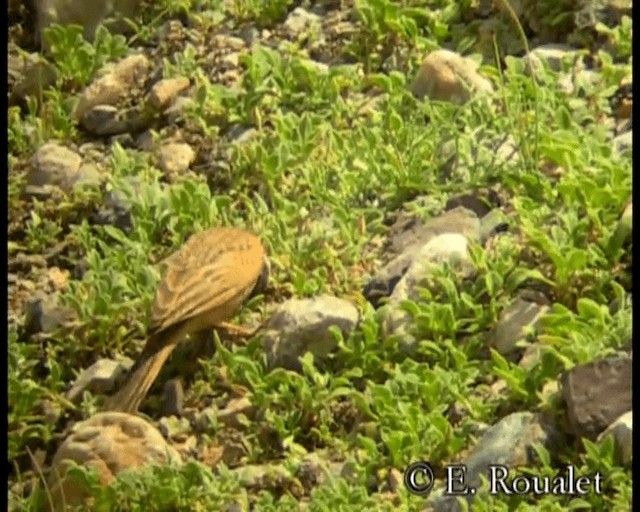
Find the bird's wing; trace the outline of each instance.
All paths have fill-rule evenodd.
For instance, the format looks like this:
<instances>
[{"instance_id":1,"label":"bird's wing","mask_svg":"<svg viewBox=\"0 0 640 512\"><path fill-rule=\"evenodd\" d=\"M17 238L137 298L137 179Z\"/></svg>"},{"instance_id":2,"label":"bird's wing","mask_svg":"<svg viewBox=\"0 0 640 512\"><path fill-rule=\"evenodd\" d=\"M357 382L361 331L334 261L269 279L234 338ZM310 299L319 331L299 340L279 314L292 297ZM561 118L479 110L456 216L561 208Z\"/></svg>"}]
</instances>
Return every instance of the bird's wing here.
<instances>
[{"instance_id":1,"label":"bird's wing","mask_svg":"<svg viewBox=\"0 0 640 512\"><path fill-rule=\"evenodd\" d=\"M191 237L171 258L165 275L158 287L153 305L150 332L158 332L178 323L226 304L240 297L240 302L250 293L261 274L264 263L264 250L257 236L237 228L214 228Z\"/></svg>"}]
</instances>

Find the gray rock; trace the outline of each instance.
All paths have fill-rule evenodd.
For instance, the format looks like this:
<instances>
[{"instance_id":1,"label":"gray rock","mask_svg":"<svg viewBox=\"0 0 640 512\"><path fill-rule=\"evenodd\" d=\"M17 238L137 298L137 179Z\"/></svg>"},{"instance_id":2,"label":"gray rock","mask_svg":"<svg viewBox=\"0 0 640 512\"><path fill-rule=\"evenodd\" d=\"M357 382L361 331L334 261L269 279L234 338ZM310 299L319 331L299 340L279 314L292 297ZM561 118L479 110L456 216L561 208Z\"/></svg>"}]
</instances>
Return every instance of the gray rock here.
<instances>
[{"instance_id":1,"label":"gray rock","mask_svg":"<svg viewBox=\"0 0 640 512\"><path fill-rule=\"evenodd\" d=\"M518 362L518 366L523 368L528 369L532 368L540 362L543 355L542 345L534 343L529 345L525 348L521 358Z\"/></svg>"},{"instance_id":2,"label":"gray rock","mask_svg":"<svg viewBox=\"0 0 640 512\"><path fill-rule=\"evenodd\" d=\"M309 453L301 460L297 470L296 475L306 490L307 489L312 489L324 483L330 475L330 470L326 461L316 453Z\"/></svg>"},{"instance_id":3,"label":"gray rock","mask_svg":"<svg viewBox=\"0 0 640 512\"><path fill-rule=\"evenodd\" d=\"M169 125L175 124L187 116L190 108L194 107L195 102L192 98L184 96L178 96L175 100L164 112L164 117Z\"/></svg>"},{"instance_id":4,"label":"gray rock","mask_svg":"<svg viewBox=\"0 0 640 512\"><path fill-rule=\"evenodd\" d=\"M326 17L327 21L323 27L326 34L332 38L337 39L342 38L342 39L350 37L357 33L359 33L360 29L358 25L356 25L356 17L351 16L351 20L345 21L340 13L329 13Z\"/></svg>"},{"instance_id":5,"label":"gray rock","mask_svg":"<svg viewBox=\"0 0 640 512\"><path fill-rule=\"evenodd\" d=\"M215 406L206 407L199 411L191 411L188 415L193 429L198 433L204 433L216 427L217 422L216 418L219 407Z\"/></svg>"},{"instance_id":6,"label":"gray rock","mask_svg":"<svg viewBox=\"0 0 640 512\"><path fill-rule=\"evenodd\" d=\"M463 264L467 262L469 256L467 239L462 235L457 233L446 233L437 236L424 245L415 256L409 268L397 284L390 297L383 323L383 330L386 335L399 335L403 337L398 348L403 352L409 354L414 353L418 346L418 340L410 333L413 320L411 315L399 307L403 300L418 300L420 286L433 270L439 265L446 262L452 264Z\"/></svg>"},{"instance_id":7,"label":"gray rock","mask_svg":"<svg viewBox=\"0 0 640 512\"><path fill-rule=\"evenodd\" d=\"M75 402L80 399L85 391L97 394L108 393L114 390L117 380L127 372L127 366L121 362L103 358L98 360L88 368L81 372L71 389L67 393L67 397L70 401Z\"/></svg>"},{"instance_id":8,"label":"gray rock","mask_svg":"<svg viewBox=\"0 0 640 512\"><path fill-rule=\"evenodd\" d=\"M191 421L195 429L201 432L205 432L218 423L239 430L245 427L245 420L254 420L257 409L248 397L240 397L242 398L233 399L229 401L225 408L221 409L214 405L206 408L196 413Z\"/></svg>"},{"instance_id":9,"label":"gray rock","mask_svg":"<svg viewBox=\"0 0 640 512\"><path fill-rule=\"evenodd\" d=\"M629 130L617 136L612 140L612 144L615 151L622 154L632 151L633 138L632 137L632 130Z\"/></svg>"},{"instance_id":10,"label":"gray rock","mask_svg":"<svg viewBox=\"0 0 640 512\"><path fill-rule=\"evenodd\" d=\"M530 330L535 330L541 318L545 315L549 308L546 306L524 300L518 297L507 307L501 313L497 325L492 338L492 344L497 351L503 355L508 355L520 350L516 343L526 338Z\"/></svg>"},{"instance_id":11,"label":"gray rock","mask_svg":"<svg viewBox=\"0 0 640 512\"><path fill-rule=\"evenodd\" d=\"M465 486L478 488L480 484L480 475L487 476L491 465L504 465L511 469L532 464L534 453L534 445L538 442L550 450L557 449L563 439L559 432L549 423L540 416L529 412L518 412L505 417L486 431L466 460L460 462L466 466ZM430 497L428 502L436 512L457 512L462 510L455 497L443 495L443 489L437 489ZM473 499L471 493L467 498L470 503Z\"/></svg>"},{"instance_id":12,"label":"gray rock","mask_svg":"<svg viewBox=\"0 0 640 512\"><path fill-rule=\"evenodd\" d=\"M633 78L632 74L628 74L619 82L618 89L609 100L610 106L616 120L616 133L622 133L629 130L632 125L633 97Z\"/></svg>"},{"instance_id":13,"label":"gray rock","mask_svg":"<svg viewBox=\"0 0 640 512\"><path fill-rule=\"evenodd\" d=\"M299 360L306 352L311 352L317 360L321 360L336 348L337 344L329 329L335 326L341 330L344 337L348 337L359 321L359 313L357 308L346 300L327 295L323 295L312 299L293 299L282 304L269 321L265 332L267 359L270 368L280 367L299 372L301 368Z\"/></svg>"},{"instance_id":14,"label":"gray rock","mask_svg":"<svg viewBox=\"0 0 640 512\"><path fill-rule=\"evenodd\" d=\"M500 206L500 200L497 193L491 189L480 189L456 195L449 198L445 206L445 211L453 210L458 207L462 207L475 213L477 217L481 219L491 212L496 206Z\"/></svg>"},{"instance_id":15,"label":"gray rock","mask_svg":"<svg viewBox=\"0 0 640 512\"><path fill-rule=\"evenodd\" d=\"M253 419L257 410L248 397L241 397L243 398L233 399L227 404L225 408L221 410L217 413L217 417L220 422L226 426L238 429L242 428L244 425L243 419Z\"/></svg>"},{"instance_id":16,"label":"gray rock","mask_svg":"<svg viewBox=\"0 0 640 512\"><path fill-rule=\"evenodd\" d=\"M109 105L96 105L87 111L82 117L80 123L83 128L90 133L99 136L108 136L121 134L128 131L127 121L123 117L121 112L117 107Z\"/></svg>"},{"instance_id":17,"label":"gray rock","mask_svg":"<svg viewBox=\"0 0 640 512\"><path fill-rule=\"evenodd\" d=\"M72 190L74 184L79 178L79 172L82 162L82 158L75 152L63 146L56 142L50 142L43 144L31 159L31 165L26 177L28 185L38 187L51 186L55 186L68 193Z\"/></svg>"},{"instance_id":18,"label":"gray rock","mask_svg":"<svg viewBox=\"0 0 640 512\"><path fill-rule=\"evenodd\" d=\"M152 130L146 130L136 136L134 143L136 149L146 152L153 152L156 145L156 133Z\"/></svg>"},{"instance_id":19,"label":"gray rock","mask_svg":"<svg viewBox=\"0 0 640 512\"><path fill-rule=\"evenodd\" d=\"M528 71L530 65L536 73L541 71L544 65L548 66L552 71L560 71L564 61L574 63L580 54L580 50L570 46L562 44L546 44L538 47L532 50L522 58L522 59Z\"/></svg>"},{"instance_id":20,"label":"gray rock","mask_svg":"<svg viewBox=\"0 0 640 512\"><path fill-rule=\"evenodd\" d=\"M396 229L391 230L389 238L389 248L392 253L400 254L412 250L418 250L436 236L447 233L458 233L473 241L477 241L479 237L479 223L478 216L472 211L463 207L455 207L436 217L425 222L413 219Z\"/></svg>"},{"instance_id":21,"label":"gray rock","mask_svg":"<svg viewBox=\"0 0 640 512\"><path fill-rule=\"evenodd\" d=\"M95 135L111 137L112 143L118 139L124 142L124 146L132 143L133 137L127 132L139 132L148 128L151 124L153 120L153 116L151 112L147 110L142 106L138 105L120 110L115 107L107 105L98 105L87 112L83 117L81 123L84 128Z\"/></svg>"},{"instance_id":22,"label":"gray rock","mask_svg":"<svg viewBox=\"0 0 640 512\"><path fill-rule=\"evenodd\" d=\"M459 233L471 241L480 241L480 221L474 212L463 207L456 207L429 221L423 222L416 218L400 218L390 230L387 243L388 263L364 287L363 294L376 308L379 304L381 299L390 296L400 280L424 245L434 238L442 234L452 234Z\"/></svg>"},{"instance_id":23,"label":"gray rock","mask_svg":"<svg viewBox=\"0 0 640 512\"><path fill-rule=\"evenodd\" d=\"M319 30L321 25L321 18L317 15L306 10L301 7L296 7L288 16L283 25L286 31L292 36L299 36L311 30Z\"/></svg>"},{"instance_id":24,"label":"gray rock","mask_svg":"<svg viewBox=\"0 0 640 512\"><path fill-rule=\"evenodd\" d=\"M171 379L165 383L163 391L163 401L162 416L166 417L171 416L181 417L183 413L184 401L184 391L181 380L176 378L177 379Z\"/></svg>"},{"instance_id":25,"label":"gray rock","mask_svg":"<svg viewBox=\"0 0 640 512\"><path fill-rule=\"evenodd\" d=\"M53 333L59 328L63 327L76 318L76 314L74 310L59 303L59 298L57 294L47 295L39 292L25 301L25 311L24 330L26 336L40 333L49 334Z\"/></svg>"},{"instance_id":26,"label":"gray rock","mask_svg":"<svg viewBox=\"0 0 640 512\"><path fill-rule=\"evenodd\" d=\"M219 34L217 37L218 47L239 52L246 50L247 45L242 37L237 37L226 34Z\"/></svg>"},{"instance_id":27,"label":"gray rock","mask_svg":"<svg viewBox=\"0 0 640 512\"><path fill-rule=\"evenodd\" d=\"M397 284L390 297L390 303L397 303L409 299L414 300L418 298L418 287L433 268L444 263L453 263L468 260L468 242L466 237L459 233L444 233L433 238L421 247L414 255L410 266Z\"/></svg>"},{"instance_id":28,"label":"gray rock","mask_svg":"<svg viewBox=\"0 0 640 512\"><path fill-rule=\"evenodd\" d=\"M76 260L73 270L71 274L73 279L78 280L82 280L86 273L89 271L90 267L88 260L85 258L80 258Z\"/></svg>"},{"instance_id":29,"label":"gray rock","mask_svg":"<svg viewBox=\"0 0 640 512\"><path fill-rule=\"evenodd\" d=\"M567 407L567 415L570 427L575 435L593 440L621 415L632 408L632 358L620 357L599 360L591 363L576 366L561 376L561 385L562 395Z\"/></svg>"},{"instance_id":30,"label":"gray rock","mask_svg":"<svg viewBox=\"0 0 640 512\"><path fill-rule=\"evenodd\" d=\"M43 91L54 85L57 79L57 72L55 67L50 63L42 59L38 59L26 64L21 68L14 70L15 75L15 82L11 88L11 92L9 100L11 104L24 100L28 97L34 97L39 98Z\"/></svg>"},{"instance_id":31,"label":"gray rock","mask_svg":"<svg viewBox=\"0 0 640 512\"><path fill-rule=\"evenodd\" d=\"M20 80L28 63L29 59L15 42L9 42L7 50L8 50L7 72L8 84L10 89ZM32 54L33 61L37 60L37 54Z\"/></svg>"},{"instance_id":32,"label":"gray rock","mask_svg":"<svg viewBox=\"0 0 640 512\"><path fill-rule=\"evenodd\" d=\"M574 12L574 21L576 26L583 31L586 29L595 29L597 24L602 24L608 27L616 27L621 24L623 15L632 18L632 0L605 0L592 3L576 4L581 7ZM605 44L605 51L608 49Z\"/></svg>"},{"instance_id":33,"label":"gray rock","mask_svg":"<svg viewBox=\"0 0 640 512\"><path fill-rule=\"evenodd\" d=\"M98 105L109 105L114 106L134 89L135 85L139 83L149 71L151 64L147 57L141 54L137 54L126 57L115 64L109 64L100 71L97 78L88 86L84 90L81 95L74 111L75 120L81 121L85 114Z\"/></svg>"},{"instance_id":34,"label":"gray rock","mask_svg":"<svg viewBox=\"0 0 640 512\"><path fill-rule=\"evenodd\" d=\"M239 29L239 35L243 43L248 47L252 47L255 43L260 38L260 34L258 30L254 26L246 24Z\"/></svg>"},{"instance_id":35,"label":"gray rock","mask_svg":"<svg viewBox=\"0 0 640 512\"><path fill-rule=\"evenodd\" d=\"M355 485L359 484L361 476L361 472L360 465L352 459L338 465L334 465L332 472L335 476L335 471L340 471L338 477L345 480L350 484ZM375 475L371 475L365 483L368 487L372 487L377 484Z\"/></svg>"},{"instance_id":36,"label":"gray rock","mask_svg":"<svg viewBox=\"0 0 640 512\"><path fill-rule=\"evenodd\" d=\"M237 498L237 500L231 503L225 505L222 512L249 512L251 509L248 502L246 495L241 498Z\"/></svg>"},{"instance_id":37,"label":"gray rock","mask_svg":"<svg viewBox=\"0 0 640 512\"><path fill-rule=\"evenodd\" d=\"M23 193L24 197L31 197L43 201L52 200L57 202L64 200L65 193L58 187L51 185L38 186L34 185L30 185L26 184L24 188Z\"/></svg>"},{"instance_id":38,"label":"gray rock","mask_svg":"<svg viewBox=\"0 0 640 512\"><path fill-rule=\"evenodd\" d=\"M108 153L109 148L104 142L100 141L91 141L81 144L78 148L78 153L82 156L84 160L95 162L106 162L106 153Z\"/></svg>"},{"instance_id":39,"label":"gray rock","mask_svg":"<svg viewBox=\"0 0 640 512\"><path fill-rule=\"evenodd\" d=\"M185 433L180 435L178 440L173 440L172 445L185 460L191 459L198 458L199 454L198 443L198 438L192 434Z\"/></svg>"},{"instance_id":40,"label":"gray rock","mask_svg":"<svg viewBox=\"0 0 640 512\"><path fill-rule=\"evenodd\" d=\"M186 440L191 430L191 426L189 420L186 418L178 418L175 416L171 416L167 417L162 417L159 421L159 430L166 439L179 442Z\"/></svg>"},{"instance_id":41,"label":"gray rock","mask_svg":"<svg viewBox=\"0 0 640 512\"><path fill-rule=\"evenodd\" d=\"M74 184L74 189L82 187L96 187L102 184L105 178L103 171L97 164L91 163L83 163L78 171L77 181Z\"/></svg>"},{"instance_id":42,"label":"gray rock","mask_svg":"<svg viewBox=\"0 0 640 512\"><path fill-rule=\"evenodd\" d=\"M404 475L400 471L395 468L391 468L385 480L384 487L385 489L394 494L397 494L404 486Z\"/></svg>"},{"instance_id":43,"label":"gray rock","mask_svg":"<svg viewBox=\"0 0 640 512\"><path fill-rule=\"evenodd\" d=\"M250 141L255 138L259 136L258 130L240 125L234 125L229 131L228 136L231 141L235 144L242 144Z\"/></svg>"},{"instance_id":44,"label":"gray rock","mask_svg":"<svg viewBox=\"0 0 640 512\"><path fill-rule=\"evenodd\" d=\"M247 463L248 450L246 440L243 438L241 433L233 431L227 431L225 434L222 448L222 456L219 460L230 468L234 468ZM230 439L226 434L231 434Z\"/></svg>"},{"instance_id":45,"label":"gray rock","mask_svg":"<svg viewBox=\"0 0 640 512\"><path fill-rule=\"evenodd\" d=\"M494 150L495 157L494 164L496 166L503 166L509 164L513 165L522 163L522 155L519 147L511 135L510 134L507 138L500 142Z\"/></svg>"},{"instance_id":46,"label":"gray rock","mask_svg":"<svg viewBox=\"0 0 640 512\"><path fill-rule=\"evenodd\" d=\"M629 465L632 461L632 411L630 410L619 417L603 432L602 432L598 438L599 441L605 437L610 435L613 436L617 451L623 465Z\"/></svg>"},{"instance_id":47,"label":"gray rock","mask_svg":"<svg viewBox=\"0 0 640 512\"><path fill-rule=\"evenodd\" d=\"M223 74L224 78L231 77L234 72L235 68L237 68L240 63L241 52L234 52L226 55L220 59L220 63L231 70Z\"/></svg>"},{"instance_id":48,"label":"gray rock","mask_svg":"<svg viewBox=\"0 0 640 512\"><path fill-rule=\"evenodd\" d=\"M120 190L110 190L106 194L102 204L93 220L95 224L104 225L113 225L127 233L132 227L131 201L126 193ZM140 178L136 176L133 176L124 178L124 182L129 186L135 194L143 184Z\"/></svg>"},{"instance_id":49,"label":"gray rock","mask_svg":"<svg viewBox=\"0 0 640 512\"><path fill-rule=\"evenodd\" d=\"M592 88L597 86L602 77L600 73L594 70L586 69L578 69L574 71L576 72L566 73L559 77L558 84L560 86L560 90L567 95L572 95L578 93L575 91L587 88Z\"/></svg>"},{"instance_id":50,"label":"gray rock","mask_svg":"<svg viewBox=\"0 0 640 512\"><path fill-rule=\"evenodd\" d=\"M228 427L238 430L242 430L245 426L245 421L254 419L257 410L248 397L231 399L224 409L220 409L214 405L196 413L193 418L192 422L196 430L200 432L205 432L213 426L219 423Z\"/></svg>"},{"instance_id":51,"label":"gray rock","mask_svg":"<svg viewBox=\"0 0 640 512\"><path fill-rule=\"evenodd\" d=\"M55 401L46 399L42 399L37 402L36 406L36 410L44 417L45 422L51 425L56 425L59 420L62 416L63 412L62 406L59 401Z\"/></svg>"},{"instance_id":52,"label":"gray rock","mask_svg":"<svg viewBox=\"0 0 640 512\"><path fill-rule=\"evenodd\" d=\"M116 144L127 150L133 150L138 149L136 146L136 139L134 138L134 134L128 132L120 133L107 137L107 143L110 148L114 147Z\"/></svg>"},{"instance_id":53,"label":"gray rock","mask_svg":"<svg viewBox=\"0 0 640 512\"><path fill-rule=\"evenodd\" d=\"M509 223L507 217L503 211L495 208L481 219L480 232L480 241L484 244L491 238L499 233L505 233L509 228Z\"/></svg>"},{"instance_id":54,"label":"gray rock","mask_svg":"<svg viewBox=\"0 0 640 512\"><path fill-rule=\"evenodd\" d=\"M493 168L507 167L516 168L522 165L522 154L521 147L510 134L500 136L493 134L485 133L481 131L476 136L478 143L472 147L468 154L458 154L458 147L455 140L446 140L438 144L436 151L436 157L441 163L442 178L467 181L476 173L475 168L479 165L489 166ZM495 206L499 206L499 200ZM492 198L489 194L487 199Z\"/></svg>"}]
</instances>

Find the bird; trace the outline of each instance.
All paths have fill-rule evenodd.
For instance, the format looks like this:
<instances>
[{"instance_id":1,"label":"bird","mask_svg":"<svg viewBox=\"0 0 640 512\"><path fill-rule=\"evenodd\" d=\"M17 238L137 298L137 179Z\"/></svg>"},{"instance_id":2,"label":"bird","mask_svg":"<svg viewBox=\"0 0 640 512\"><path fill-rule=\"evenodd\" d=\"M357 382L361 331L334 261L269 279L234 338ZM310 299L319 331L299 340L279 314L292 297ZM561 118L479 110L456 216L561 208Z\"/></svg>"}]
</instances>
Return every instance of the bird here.
<instances>
[{"instance_id":1,"label":"bird","mask_svg":"<svg viewBox=\"0 0 640 512\"><path fill-rule=\"evenodd\" d=\"M188 335L200 333L216 327L222 327L247 335L251 333L239 326L226 323L238 311L246 299L263 291L269 278L269 264L265 250L258 236L242 229L233 227L215 227L192 235L177 251L164 260L166 271L157 288L151 311L146 344L131 370L124 384L106 403L106 410L134 414L138 409L167 359L179 343Z\"/></svg>"}]
</instances>

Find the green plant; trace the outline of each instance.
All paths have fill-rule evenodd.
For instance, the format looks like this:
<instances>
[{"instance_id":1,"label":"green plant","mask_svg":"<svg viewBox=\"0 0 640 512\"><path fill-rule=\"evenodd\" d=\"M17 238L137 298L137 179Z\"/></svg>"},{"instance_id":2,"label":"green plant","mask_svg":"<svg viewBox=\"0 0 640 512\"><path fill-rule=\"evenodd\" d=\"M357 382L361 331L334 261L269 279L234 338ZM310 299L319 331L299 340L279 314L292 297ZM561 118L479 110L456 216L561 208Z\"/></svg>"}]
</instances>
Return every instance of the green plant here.
<instances>
[{"instance_id":1,"label":"green plant","mask_svg":"<svg viewBox=\"0 0 640 512\"><path fill-rule=\"evenodd\" d=\"M93 43L85 41L82 27L77 25L62 26L58 25L53 25L45 30L44 36L49 46L52 60L58 71L59 84L66 87L70 86L76 88L86 85L100 68L105 64L124 56L127 50L126 41L123 36L110 34L108 30L100 25L97 29Z\"/></svg>"},{"instance_id":2,"label":"green plant","mask_svg":"<svg viewBox=\"0 0 640 512\"><path fill-rule=\"evenodd\" d=\"M267 26L282 20L289 10L292 0L268 0L264 1L248 0L233 0L226 8L239 22L254 21L261 26Z\"/></svg>"},{"instance_id":3,"label":"green plant","mask_svg":"<svg viewBox=\"0 0 640 512\"><path fill-rule=\"evenodd\" d=\"M630 70L630 21L600 31L610 42L593 54L588 74L563 64L558 72L543 66L533 74L512 48L529 48L525 33L532 12L553 34L571 23L569 4L528 3L521 22L511 14L498 20L512 28L479 68L498 87L497 95L457 105L414 98L407 91L416 63L435 48L472 49L481 10L477 2L365 0L350 4L331 2L301 3L302 9L324 9L335 21L294 42L283 40L282 22L294 4L287 1L221 3L215 0L157 2L130 25L135 35L128 41L101 30L93 44L80 39L79 27L54 27L48 32L59 79L50 89L8 110L10 274L8 361L10 504L13 510L33 510L37 500L28 490L37 479L29 454L54 452L66 422L96 413L103 397L85 390L80 404L69 404L64 395L82 370L103 357L136 356L144 342L147 314L163 266L158 264L194 232L216 225L237 225L258 233L268 249L272 275L265 295L250 300L236 321L265 324L282 301L327 293L355 301L361 313L360 323L347 337L334 329L337 349L323 360L299 353L302 372L267 368L263 335L231 347L218 337L214 355L200 360L185 380L185 421L195 419L184 445L186 465L150 468L122 475L111 486L91 486L98 510L220 510L230 507L275 510L417 510L425 503L393 481L410 461L429 459L440 473L446 463L464 461L477 442L479 427L495 424L512 411L542 412L556 419L563 414L548 386L569 368L626 351L631 338L631 249L619 233L619 219L632 194L632 158L616 153L610 140L611 97ZM153 148L176 136L197 148L198 160L184 175L165 177L136 135L97 139L79 129L69 115L74 95L105 65L131 49L141 50L156 64L156 78L187 76L196 89L181 118L168 127L159 115L149 132ZM384 307L376 310L359 295L364 285L392 255L384 241L400 212L426 221L441 214L446 206L488 188L496 196L487 206L502 209L505 229L482 244L470 240L465 266L433 265L415 294L401 304L415 345L409 351L402 335L387 335ZM618 460L610 440L561 448L552 454L538 445L534 463L517 470L532 475L553 475L569 462L582 474L607 473L606 493L571 499L559 496L490 496L483 485L470 508L477 510L629 510L632 471ZM103 184L44 202L26 199L25 172L34 149L52 138L74 141L84 157L99 156ZM75 321L56 332L27 336L19 326L24 300L48 275L25 267L21 251L70 273L59 297L77 313ZM550 308L524 342L537 351L526 367L489 349L503 310L525 291L546 297ZM236 84L219 83L218 55L238 64ZM165 375L192 362L177 350ZM307 456L326 460L329 471L308 471ZM238 394L248 409L226 417L220 411L237 403ZM143 410L155 419L158 385ZM247 51L226 37L254 39ZM233 469L214 458L221 446L227 451L223 458ZM113 209L118 224L108 224L109 210ZM496 393L495 381L507 384Z\"/></svg>"}]
</instances>

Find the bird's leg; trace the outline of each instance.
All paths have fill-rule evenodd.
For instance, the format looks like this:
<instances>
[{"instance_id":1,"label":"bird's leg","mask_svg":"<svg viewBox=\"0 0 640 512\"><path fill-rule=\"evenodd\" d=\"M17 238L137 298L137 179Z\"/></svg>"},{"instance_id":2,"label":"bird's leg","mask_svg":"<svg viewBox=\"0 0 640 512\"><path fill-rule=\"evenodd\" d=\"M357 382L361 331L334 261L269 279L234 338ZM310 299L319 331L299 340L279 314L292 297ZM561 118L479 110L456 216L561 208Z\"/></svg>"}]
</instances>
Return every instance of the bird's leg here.
<instances>
[{"instance_id":1,"label":"bird's leg","mask_svg":"<svg viewBox=\"0 0 640 512\"><path fill-rule=\"evenodd\" d=\"M252 329L242 326L233 324L226 322L220 322L215 326L224 329L227 333L236 335L245 338L251 338L257 333L261 326Z\"/></svg>"},{"instance_id":2,"label":"bird's leg","mask_svg":"<svg viewBox=\"0 0 640 512\"><path fill-rule=\"evenodd\" d=\"M190 334L191 338L201 347L200 352L204 357L212 357L216 349L214 339L214 330L210 328ZM247 339L251 338L258 331L260 327L250 329L240 325L237 325L226 322L221 322L215 325L215 329L223 329L227 334L236 338ZM238 343L239 339L235 341Z\"/></svg>"},{"instance_id":3,"label":"bird's leg","mask_svg":"<svg viewBox=\"0 0 640 512\"><path fill-rule=\"evenodd\" d=\"M202 357L211 358L215 352L215 345L213 331L212 329L204 329L196 332L190 335L193 340L196 341L196 346L200 347L199 351Z\"/></svg>"}]
</instances>

